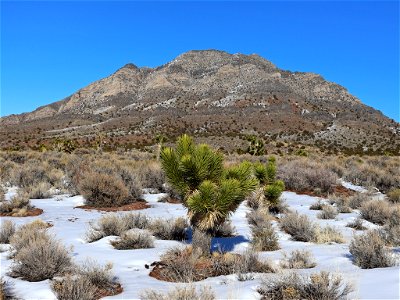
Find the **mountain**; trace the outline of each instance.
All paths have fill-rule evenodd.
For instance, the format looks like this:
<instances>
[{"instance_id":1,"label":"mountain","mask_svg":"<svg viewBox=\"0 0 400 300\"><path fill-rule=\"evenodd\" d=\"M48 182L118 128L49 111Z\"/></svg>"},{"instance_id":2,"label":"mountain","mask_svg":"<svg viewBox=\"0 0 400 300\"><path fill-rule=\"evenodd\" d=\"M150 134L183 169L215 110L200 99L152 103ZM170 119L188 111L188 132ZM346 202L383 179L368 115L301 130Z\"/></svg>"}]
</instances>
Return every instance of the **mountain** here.
<instances>
[{"instance_id":1,"label":"mountain","mask_svg":"<svg viewBox=\"0 0 400 300\"><path fill-rule=\"evenodd\" d=\"M378 111L364 104L340 85L325 80L318 74L283 70L258 55L231 54L216 50L201 50L184 53L165 65L154 68L140 68L132 64L127 64L108 77L94 82L62 100L39 108L32 112L0 118L0 147L5 148L17 145L34 147L42 143L51 143L55 138L73 140L86 145L95 143L99 138L108 145L142 146L151 143L158 133L172 138L184 132L190 133L230 151L244 148L247 143L246 138L251 135L258 136L274 146L287 145L295 147L299 145L311 145L332 151L363 152L386 151L398 154L400 147L400 128L398 123L388 118Z\"/></svg>"}]
</instances>

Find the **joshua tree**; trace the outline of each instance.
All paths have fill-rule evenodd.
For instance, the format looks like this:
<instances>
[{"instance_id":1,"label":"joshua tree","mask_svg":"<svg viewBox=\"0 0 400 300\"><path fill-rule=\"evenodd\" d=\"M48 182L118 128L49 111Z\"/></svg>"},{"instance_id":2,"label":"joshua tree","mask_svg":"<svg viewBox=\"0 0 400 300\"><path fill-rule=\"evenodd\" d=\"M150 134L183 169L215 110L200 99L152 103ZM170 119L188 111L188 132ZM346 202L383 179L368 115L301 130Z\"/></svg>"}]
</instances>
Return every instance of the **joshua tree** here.
<instances>
[{"instance_id":1,"label":"joshua tree","mask_svg":"<svg viewBox=\"0 0 400 300\"><path fill-rule=\"evenodd\" d=\"M193 230L193 248L199 247L204 254L208 254L210 250L211 238L211 230L224 222L229 215L235 211L240 204L250 192L254 190L257 185L257 180L253 175L252 165L246 162L234 167L224 168L222 154L212 149L206 144L195 145L191 137L184 135L179 138L175 149L169 148L162 148L160 159L168 181L172 186L182 194L184 204L188 210L188 214Z\"/></svg>"}]
</instances>

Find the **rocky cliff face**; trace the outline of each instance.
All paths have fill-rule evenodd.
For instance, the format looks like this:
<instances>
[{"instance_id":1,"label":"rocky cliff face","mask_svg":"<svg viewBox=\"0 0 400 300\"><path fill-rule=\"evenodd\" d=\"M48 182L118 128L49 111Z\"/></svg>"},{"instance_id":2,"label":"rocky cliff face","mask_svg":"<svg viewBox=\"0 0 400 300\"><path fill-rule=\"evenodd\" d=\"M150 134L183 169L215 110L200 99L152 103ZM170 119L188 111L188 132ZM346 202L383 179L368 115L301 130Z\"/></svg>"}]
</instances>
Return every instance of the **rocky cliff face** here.
<instances>
[{"instance_id":1,"label":"rocky cliff face","mask_svg":"<svg viewBox=\"0 0 400 300\"><path fill-rule=\"evenodd\" d=\"M307 144L342 149L361 147L368 149L396 148L399 143L398 134L398 124L372 108L365 105L341 86L325 80L318 74L281 70L269 61L257 55L230 54L222 51L189 51L168 63L156 68L139 68L132 64L126 65L110 76L93 83L61 101L42 107L30 113L0 118L2 147L12 144L17 137L16 131L30 137L28 142L35 143L56 137L71 138L88 142L101 132L114 142L138 144L148 142L159 132L171 137L186 132L205 137L220 137L243 138L247 135L257 135L266 139ZM221 147L232 148L232 143L222 141Z\"/></svg>"}]
</instances>

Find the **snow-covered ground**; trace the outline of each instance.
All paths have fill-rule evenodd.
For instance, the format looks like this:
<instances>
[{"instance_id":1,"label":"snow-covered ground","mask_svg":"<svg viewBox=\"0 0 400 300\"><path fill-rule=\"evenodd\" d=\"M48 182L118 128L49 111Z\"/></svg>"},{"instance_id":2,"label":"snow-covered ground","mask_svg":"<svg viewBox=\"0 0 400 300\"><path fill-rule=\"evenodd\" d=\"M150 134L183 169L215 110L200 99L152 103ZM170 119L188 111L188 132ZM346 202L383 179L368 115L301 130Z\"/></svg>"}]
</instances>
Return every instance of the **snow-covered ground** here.
<instances>
[{"instance_id":1,"label":"snow-covered ground","mask_svg":"<svg viewBox=\"0 0 400 300\"><path fill-rule=\"evenodd\" d=\"M149 270L145 268L145 264L150 264L155 261L159 260L161 254L171 247L185 244L180 242L157 240L153 249L124 250L116 250L108 242L116 237L107 237L92 243L86 243L84 239L90 220L96 220L104 213L73 208L83 203L83 197L58 196L51 199L32 200L32 204L44 211L42 215L35 217L0 217L1 222L7 219L14 221L18 225L27 223L39 218L54 225L50 230L67 246L73 246L72 254L75 260L79 262L91 258L102 264L113 262L113 270L123 287L124 293L104 299L138 299L141 292L146 289L155 289L159 291L166 291L180 284L159 281L149 276ZM346 244L320 244L292 241L288 235L277 229L279 237L280 250L269 252L261 252L261 257L270 259L278 264L283 257L283 252L288 253L295 249L308 249L314 254L317 264L315 268L304 270L296 270L296 272L307 273L323 270L340 274L354 285L355 291L350 295L350 299L400 299L400 271L399 267L382 268L367 270L359 268L352 263L348 247L352 236L359 233L345 226L359 215L357 211L347 214L339 214L335 220L321 220L316 218L317 211L310 210L309 207L320 198L303 195L298 195L292 192L284 192L282 196L291 209L307 215L313 220L323 226L327 225L334 226L342 232L346 240ZM260 297L256 290L262 276L276 276L269 274L256 274L254 280L244 281L238 281L236 275L222 276L211 278L195 283L196 286L205 285L210 285L215 292L218 299L256 299ZM12 262L6 251L0 254L1 275L8 281L13 283L17 295L22 299L56 299L50 288L49 280L38 282L28 282L23 280L11 278L6 275ZM232 216L231 220L236 230L237 236L230 238L217 238L213 240L213 247L236 252L240 252L249 247L251 232L245 216L249 209L244 202ZM146 194L145 199L151 204L151 208L139 211L151 217L174 218L186 215L186 210L182 205L156 202L164 194ZM346 187L363 192L363 188L344 183ZM371 228L376 226L364 220L364 224ZM10 189L7 198L14 194L16 189ZM400 248L394 250L400 253ZM7 248L7 244L0 247Z\"/></svg>"}]
</instances>

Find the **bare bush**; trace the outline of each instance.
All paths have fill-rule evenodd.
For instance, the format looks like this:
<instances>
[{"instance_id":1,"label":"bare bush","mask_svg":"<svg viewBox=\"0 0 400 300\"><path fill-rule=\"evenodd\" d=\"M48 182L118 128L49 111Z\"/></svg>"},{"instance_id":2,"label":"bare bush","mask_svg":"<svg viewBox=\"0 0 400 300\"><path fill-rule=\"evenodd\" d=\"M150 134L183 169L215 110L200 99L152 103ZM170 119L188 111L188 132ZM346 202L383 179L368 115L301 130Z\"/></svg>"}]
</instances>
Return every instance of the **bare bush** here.
<instances>
[{"instance_id":1,"label":"bare bush","mask_svg":"<svg viewBox=\"0 0 400 300\"><path fill-rule=\"evenodd\" d=\"M113 241L111 241L112 246L117 249L119 250L132 249L138 249L153 248L154 246L154 238L149 232L141 230L131 230L124 233L117 239Z\"/></svg>"},{"instance_id":2,"label":"bare bush","mask_svg":"<svg viewBox=\"0 0 400 300\"><path fill-rule=\"evenodd\" d=\"M211 287L201 286L198 292L194 286L183 286L181 287L176 287L168 292L164 294L154 290L147 290L140 294L140 298L144 300L168 300L172 299L187 300L212 300L216 299Z\"/></svg>"},{"instance_id":3,"label":"bare bush","mask_svg":"<svg viewBox=\"0 0 400 300\"><path fill-rule=\"evenodd\" d=\"M316 263L314 258L311 252L306 250L295 250L290 253L290 255L285 254L284 261L280 265L284 268L297 269L301 269L312 268L316 266Z\"/></svg>"},{"instance_id":4,"label":"bare bush","mask_svg":"<svg viewBox=\"0 0 400 300\"><path fill-rule=\"evenodd\" d=\"M60 241L56 240L54 236L50 235L44 231L39 231L40 232L36 237L36 239L29 239L25 246L24 246L17 251L14 258L14 263L11 269L10 275L14 277L20 277L29 281L39 281L52 278L56 275L64 274L71 266L71 259L69 251L62 245ZM14 246L14 236L11 240L11 245Z\"/></svg>"},{"instance_id":5,"label":"bare bush","mask_svg":"<svg viewBox=\"0 0 400 300\"><path fill-rule=\"evenodd\" d=\"M155 189L159 191L163 191L164 187L163 186L166 180L165 179L165 175L161 167L158 163L151 162L147 162L141 166L139 174L141 182L141 185L146 188L150 188Z\"/></svg>"},{"instance_id":6,"label":"bare bush","mask_svg":"<svg viewBox=\"0 0 400 300\"><path fill-rule=\"evenodd\" d=\"M5 200L5 195L6 191L5 190L1 184L1 181L0 184L0 202L6 201Z\"/></svg>"},{"instance_id":7,"label":"bare bush","mask_svg":"<svg viewBox=\"0 0 400 300\"><path fill-rule=\"evenodd\" d=\"M27 194L22 192L19 192L8 201L5 201L0 204L0 213L4 213L9 214L13 216L24 216L28 210L32 208L29 198Z\"/></svg>"},{"instance_id":8,"label":"bare bush","mask_svg":"<svg viewBox=\"0 0 400 300\"><path fill-rule=\"evenodd\" d=\"M349 222L346 226L352 228L356 230L365 230L366 228L363 224L363 220L360 218L356 218L353 222Z\"/></svg>"},{"instance_id":9,"label":"bare bush","mask_svg":"<svg viewBox=\"0 0 400 300\"><path fill-rule=\"evenodd\" d=\"M95 300L96 296L97 288L92 284L88 278L80 276L67 276L61 280L57 280L53 281L51 287L57 296L57 299L62 300Z\"/></svg>"},{"instance_id":10,"label":"bare bush","mask_svg":"<svg viewBox=\"0 0 400 300\"><path fill-rule=\"evenodd\" d=\"M370 194L368 193L356 193L356 194L350 197L349 200L349 206L353 209L358 209L366 202L370 201L372 198Z\"/></svg>"},{"instance_id":11,"label":"bare bush","mask_svg":"<svg viewBox=\"0 0 400 300\"><path fill-rule=\"evenodd\" d=\"M234 235L234 232L235 230L230 221L225 221L225 222L216 226L211 230L210 234L215 237L230 237Z\"/></svg>"},{"instance_id":12,"label":"bare bush","mask_svg":"<svg viewBox=\"0 0 400 300\"><path fill-rule=\"evenodd\" d=\"M400 206L395 206L392 210L390 217L386 220L384 227L380 229L380 234L384 240L387 245L394 246L400 246Z\"/></svg>"},{"instance_id":13,"label":"bare bush","mask_svg":"<svg viewBox=\"0 0 400 300\"><path fill-rule=\"evenodd\" d=\"M310 210L322 210L322 209L325 204L320 200L318 200L318 201L314 203L310 206Z\"/></svg>"},{"instance_id":14,"label":"bare bush","mask_svg":"<svg viewBox=\"0 0 400 300\"><path fill-rule=\"evenodd\" d=\"M336 208L330 205L323 205L321 212L317 215L318 218L323 219L334 219L338 214L338 212Z\"/></svg>"},{"instance_id":15,"label":"bare bush","mask_svg":"<svg viewBox=\"0 0 400 300\"><path fill-rule=\"evenodd\" d=\"M38 184L24 188L24 190L29 196L29 198L34 199L41 199L50 198L52 195L51 191L50 193L51 186L52 188L51 184L45 181L41 182L38 183Z\"/></svg>"},{"instance_id":16,"label":"bare bush","mask_svg":"<svg viewBox=\"0 0 400 300\"><path fill-rule=\"evenodd\" d=\"M329 202L330 200L331 204L336 204L338 212L343 213L351 213L352 211L351 207L350 206L350 198L345 196L340 196L334 195L330 197L329 198Z\"/></svg>"},{"instance_id":17,"label":"bare bush","mask_svg":"<svg viewBox=\"0 0 400 300\"><path fill-rule=\"evenodd\" d=\"M114 283L114 276L112 271L112 267L113 267L111 263L105 264L107 265L102 266L98 264L93 260L89 259L83 263L80 267L78 273L83 277L88 279L90 283L99 289L107 289L112 287Z\"/></svg>"},{"instance_id":18,"label":"bare bush","mask_svg":"<svg viewBox=\"0 0 400 300\"><path fill-rule=\"evenodd\" d=\"M11 236L15 233L16 229L14 222L7 220L1 222L0 237L0 243L3 244L8 244L10 241Z\"/></svg>"},{"instance_id":19,"label":"bare bush","mask_svg":"<svg viewBox=\"0 0 400 300\"><path fill-rule=\"evenodd\" d=\"M254 250L259 251L273 251L279 249L278 237L269 219L270 219L269 215L265 212L264 212L259 209L251 212L247 215L250 225L252 233L252 245Z\"/></svg>"},{"instance_id":20,"label":"bare bush","mask_svg":"<svg viewBox=\"0 0 400 300\"><path fill-rule=\"evenodd\" d=\"M43 239L43 231L48 228L49 225L43 221L39 219L34 221L20 226L10 238L10 243L13 249L17 252L23 248L29 247L27 246L36 240Z\"/></svg>"},{"instance_id":21,"label":"bare bush","mask_svg":"<svg viewBox=\"0 0 400 300\"><path fill-rule=\"evenodd\" d=\"M349 248L350 253L352 254L354 263L358 266L364 269L380 268L385 267L389 267L395 265L395 262L390 251L386 248L383 240L378 232L373 230L358 236L355 236L351 242Z\"/></svg>"},{"instance_id":22,"label":"bare bush","mask_svg":"<svg viewBox=\"0 0 400 300\"><path fill-rule=\"evenodd\" d=\"M134 199L142 199L143 195L142 190L142 186L138 174L132 170L126 167L122 167L118 172L129 192L129 195Z\"/></svg>"},{"instance_id":23,"label":"bare bush","mask_svg":"<svg viewBox=\"0 0 400 300\"><path fill-rule=\"evenodd\" d=\"M320 244L327 243L344 243L345 241L343 235L336 229L334 227L328 226L321 228L318 225L316 228L314 240L313 241Z\"/></svg>"},{"instance_id":24,"label":"bare bush","mask_svg":"<svg viewBox=\"0 0 400 300\"><path fill-rule=\"evenodd\" d=\"M293 239L297 241L310 242L314 240L316 233L316 227L309 219L306 215L300 215L297 213L289 213L280 219L280 225L283 231L291 235Z\"/></svg>"},{"instance_id":25,"label":"bare bush","mask_svg":"<svg viewBox=\"0 0 400 300\"><path fill-rule=\"evenodd\" d=\"M400 203L400 188L396 188L398 189L393 189L388 192L387 196L389 201L393 203Z\"/></svg>"},{"instance_id":26,"label":"bare bush","mask_svg":"<svg viewBox=\"0 0 400 300\"><path fill-rule=\"evenodd\" d=\"M187 221L184 217L180 217L174 220L156 219L150 222L149 230L158 238L164 240L176 240L180 241L186 239L186 231L188 226L189 226Z\"/></svg>"},{"instance_id":27,"label":"bare bush","mask_svg":"<svg viewBox=\"0 0 400 300\"><path fill-rule=\"evenodd\" d=\"M361 206L360 211L361 217L365 219L366 220L379 225L383 225L390 216L391 212L391 208L388 202L384 201L376 200L372 200L367 202L366 202Z\"/></svg>"},{"instance_id":28,"label":"bare bush","mask_svg":"<svg viewBox=\"0 0 400 300\"><path fill-rule=\"evenodd\" d=\"M323 192L327 192L331 191L333 187L337 184L338 178L336 174L320 164L311 162L304 159L301 160L291 161L279 164L278 177L285 182L286 189L297 191L303 191L319 189Z\"/></svg>"},{"instance_id":29,"label":"bare bush","mask_svg":"<svg viewBox=\"0 0 400 300\"><path fill-rule=\"evenodd\" d=\"M95 206L100 207L106 207L119 206L131 203L136 199L129 198L129 192L127 188L121 178L117 176L93 172L88 172L85 176L81 181L78 187L79 191L84 197L86 201L86 204Z\"/></svg>"},{"instance_id":30,"label":"bare bush","mask_svg":"<svg viewBox=\"0 0 400 300\"><path fill-rule=\"evenodd\" d=\"M275 279L263 278L261 285L257 290L261 295L263 300L269 299L280 300L290 299L335 300L343 300L347 299L347 295L353 291L352 286L344 282L342 278L339 276L332 275L327 272L321 271L323 272L312 274L309 276L304 275L302 276L294 273Z\"/></svg>"}]
</instances>

